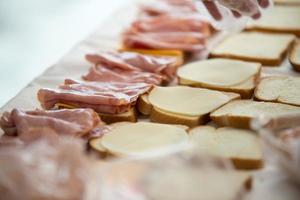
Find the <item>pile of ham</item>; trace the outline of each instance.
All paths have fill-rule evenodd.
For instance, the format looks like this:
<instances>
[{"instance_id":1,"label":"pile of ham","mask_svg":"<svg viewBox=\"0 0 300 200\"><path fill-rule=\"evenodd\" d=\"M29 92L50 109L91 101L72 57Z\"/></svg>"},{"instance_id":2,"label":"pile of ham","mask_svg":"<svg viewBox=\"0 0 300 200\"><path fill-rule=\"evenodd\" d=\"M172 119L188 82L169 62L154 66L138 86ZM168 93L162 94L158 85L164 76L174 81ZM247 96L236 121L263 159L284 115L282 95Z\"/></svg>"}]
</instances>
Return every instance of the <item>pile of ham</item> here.
<instances>
[{"instance_id":1,"label":"pile of ham","mask_svg":"<svg viewBox=\"0 0 300 200\"><path fill-rule=\"evenodd\" d=\"M128 48L161 49L165 49L180 50L186 52L199 52L205 49L206 40L211 34L211 27L209 23L196 9L191 1L183 0L177 0L173 1L167 0L169 1L156 1L150 4L146 4L142 6L142 14L139 20L132 23L130 28L124 32L123 39L123 45Z\"/></svg>"},{"instance_id":2,"label":"pile of ham","mask_svg":"<svg viewBox=\"0 0 300 200\"><path fill-rule=\"evenodd\" d=\"M89 135L94 135L97 130L100 130L99 127L102 127L103 123L97 114L91 109L72 109L52 110L48 111L40 110L26 111L18 109L14 109L10 112L5 112L2 116L0 122L1 127L4 132L4 136L1 137L0 142L1 146L6 146L15 145L32 142L41 138L45 138L51 140L56 140L59 135L82 138L83 137L89 137Z\"/></svg>"},{"instance_id":3,"label":"pile of ham","mask_svg":"<svg viewBox=\"0 0 300 200\"><path fill-rule=\"evenodd\" d=\"M95 65L90 69L89 73L83 76L82 78L87 81L106 82L138 83L139 82L147 83L155 85L160 85L163 83L170 82L174 78L176 70L176 64L177 60L175 57L165 56L156 56L144 55L139 53L129 52L102 52L104 53L92 54L85 55L87 60Z\"/></svg>"},{"instance_id":4,"label":"pile of ham","mask_svg":"<svg viewBox=\"0 0 300 200\"><path fill-rule=\"evenodd\" d=\"M112 114L116 114L123 113L127 111L133 106L134 106L139 96L147 92L151 89L152 85L144 83L132 83L110 82L83 82L75 81L70 79L66 79L63 85L60 85L58 89L51 89L43 88L38 91L38 98L41 104L44 109L50 109L54 107L56 103L61 103L69 105L78 108L91 108L98 113Z\"/></svg>"}]
</instances>

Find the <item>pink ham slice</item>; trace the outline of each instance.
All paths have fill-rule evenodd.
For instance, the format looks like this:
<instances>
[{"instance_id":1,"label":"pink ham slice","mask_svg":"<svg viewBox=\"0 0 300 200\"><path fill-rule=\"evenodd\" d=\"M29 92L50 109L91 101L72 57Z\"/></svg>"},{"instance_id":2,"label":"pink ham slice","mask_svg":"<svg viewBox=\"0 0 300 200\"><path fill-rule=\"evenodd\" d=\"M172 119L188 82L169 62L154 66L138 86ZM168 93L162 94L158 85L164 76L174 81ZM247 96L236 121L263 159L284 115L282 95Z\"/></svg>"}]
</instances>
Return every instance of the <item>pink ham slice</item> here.
<instances>
[{"instance_id":1,"label":"pink ham slice","mask_svg":"<svg viewBox=\"0 0 300 200\"><path fill-rule=\"evenodd\" d=\"M131 48L140 48L159 49L163 49L180 50L188 52L195 52L200 51L205 49L205 43L206 38L204 34L197 32L151 32L143 33L132 30L128 30L130 31L125 32L123 36L123 40L124 46Z\"/></svg>"},{"instance_id":2,"label":"pink ham slice","mask_svg":"<svg viewBox=\"0 0 300 200\"><path fill-rule=\"evenodd\" d=\"M71 105L82 108L91 108L99 113L116 114L126 112L131 106L135 104L138 97L143 94L147 92L151 89L152 85L144 83L128 83L106 82L80 82L68 79L66 79L64 84L57 89L40 89L38 92L38 98L43 108L48 109L53 108L56 103L63 103Z\"/></svg>"},{"instance_id":3,"label":"pink ham slice","mask_svg":"<svg viewBox=\"0 0 300 200\"><path fill-rule=\"evenodd\" d=\"M154 78L158 80L165 78L170 79L175 76L176 68L176 63L177 61L175 57L142 55L144 54L129 52L104 52L97 54L89 54L85 56L87 60L94 64L99 65L103 68L102 72L107 71L115 72L121 76L124 75L127 80L129 79L129 82L136 82L135 80L131 81L131 76L137 77L144 77L144 82L148 83L152 83L152 80L146 81L147 77Z\"/></svg>"},{"instance_id":4,"label":"pink ham slice","mask_svg":"<svg viewBox=\"0 0 300 200\"><path fill-rule=\"evenodd\" d=\"M89 71L86 75L82 76L83 79L87 81L106 82L111 82L111 81L115 82L134 83L147 83L155 85L161 85L164 79L164 77L158 74L151 73L147 72L135 71L130 70L128 71L117 68L106 67L101 65L98 65L91 67Z\"/></svg>"},{"instance_id":5,"label":"pink ham slice","mask_svg":"<svg viewBox=\"0 0 300 200\"><path fill-rule=\"evenodd\" d=\"M152 17L139 19L132 24L132 28L136 30L138 32L191 32L206 33L208 36L210 31L210 26L208 22L202 17L198 15L162 15L160 16Z\"/></svg>"},{"instance_id":6,"label":"pink ham slice","mask_svg":"<svg viewBox=\"0 0 300 200\"><path fill-rule=\"evenodd\" d=\"M45 111L43 110L25 111L17 109L14 109L10 112L5 112L1 118L0 125L6 135L1 138L0 143L11 142L15 142L18 140L14 140L12 136L18 136L17 138L25 142L33 141L42 137L45 138L55 140L53 139L57 139L58 135L64 135L76 137L82 137L87 135L100 125L102 125L102 122L97 113L96 113L91 109L68 109Z\"/></svg>"},{"instance_id":7,"label":"pink ham slice","mask_svg":"<svg viewBox=\"0 0 300 200\"><path fill-rule=\"evenodd\" d=\"M143 13L152 16L168 14L177 14L175 13L186 14L197 13L197 10L194 4L191 0L156 0L155 2L147 3L141 5L142 14Z\"/></svg>"}]
</instances>

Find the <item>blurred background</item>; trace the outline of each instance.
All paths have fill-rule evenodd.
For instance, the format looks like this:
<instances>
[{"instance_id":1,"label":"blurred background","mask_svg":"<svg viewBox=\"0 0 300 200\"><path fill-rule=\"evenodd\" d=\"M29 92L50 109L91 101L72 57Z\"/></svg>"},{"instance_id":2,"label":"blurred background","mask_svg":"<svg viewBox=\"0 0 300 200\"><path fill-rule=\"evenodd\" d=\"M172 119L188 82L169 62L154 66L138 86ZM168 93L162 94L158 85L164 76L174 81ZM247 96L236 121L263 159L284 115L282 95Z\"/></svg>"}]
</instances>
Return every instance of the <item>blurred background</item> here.
<instances>
[{"instance_id":1,"label":"blurred background","mask_svg":"<svg viewBox=\"0 0 300 200\"><path fill-rule=\"evenodd\" d=\"M53 64L77 43L82 40L90 34L106 19L123 6L131 2L132 0L31 0L0 0L0 101L0 107L13 97L34 78L43 72L45 69Z\"/></svg>"}]
</instances>

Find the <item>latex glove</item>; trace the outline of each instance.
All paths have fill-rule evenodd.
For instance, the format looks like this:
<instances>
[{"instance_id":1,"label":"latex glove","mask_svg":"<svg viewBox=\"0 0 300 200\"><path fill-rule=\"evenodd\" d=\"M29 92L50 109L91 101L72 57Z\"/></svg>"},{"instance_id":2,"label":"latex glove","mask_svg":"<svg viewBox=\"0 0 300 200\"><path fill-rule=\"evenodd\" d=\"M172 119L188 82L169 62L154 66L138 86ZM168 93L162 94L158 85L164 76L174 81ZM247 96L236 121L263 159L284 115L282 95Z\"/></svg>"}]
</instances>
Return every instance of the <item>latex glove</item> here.
<instances>
[{"instance_id":1,"label":"latex glove","mask_svg":"<svg viewBox=\"0 0 300 200\"><path fill-rule=\"evenodd\" d=\"M209 12L215 20L221 20L222 18L221 12L219 10L216 4L218 3L224 6L229 9L230 9L234 16L238 18L242 16L250 16L255 19L256 19L260 18L261 14L259 8L267 8L270 4L270 0L203 0L203 3Z\"/></svg>"}]
</instances>

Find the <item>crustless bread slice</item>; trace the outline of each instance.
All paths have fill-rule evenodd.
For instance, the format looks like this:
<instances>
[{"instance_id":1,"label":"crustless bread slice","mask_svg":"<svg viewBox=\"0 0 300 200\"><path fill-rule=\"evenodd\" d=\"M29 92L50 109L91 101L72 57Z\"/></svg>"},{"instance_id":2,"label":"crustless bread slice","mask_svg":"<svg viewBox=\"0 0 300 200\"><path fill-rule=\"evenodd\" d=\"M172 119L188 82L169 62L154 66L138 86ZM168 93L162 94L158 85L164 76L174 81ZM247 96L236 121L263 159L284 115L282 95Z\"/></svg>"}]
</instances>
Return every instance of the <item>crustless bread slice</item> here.
<instances>
[{"instance_id":1,"label":"crustless bread slice","mask_svg":"<svg viewBox=\"0 0 300 200\"><path fill-rule=\"evenodd\" d=\"M229 58L242 60L246 61L259 62L263 65L274 66L279 66L286 55L289 48L292 44L295 39L295 36L291 34L275 34L252 32L244 32L229 37L219 44L216 48L212 50L210 56L213 57Z\"/></svg>"},{"instance_id":2,"label":"crustless bread slice","mask_svg":"<svg viewBox=\"0 0 300 200\"><path fill-rule=\"evenodd\" d=\"M273 117L277 117L283 115L293 114L300 113L300 107L289 105L279 103L267 102L258 102L250 100L235 100L223 106L210 114L211 119L220 126L230 126L238 128L245 128L249 129L251 124L251 120L260 116Z\"/></svg>"},{"instance_id":3,"label":"crustless bread slice","mask_svg":"<svg viewBox=\"0 0 300 200\"><path fill-rule=\"evenodd\" d=\"M255 98L262 101L266 101L283 103L298 106L300 106L300 77L266 77L261 80L257 87L255 91Z\"/></svg>"}]
</instances>

